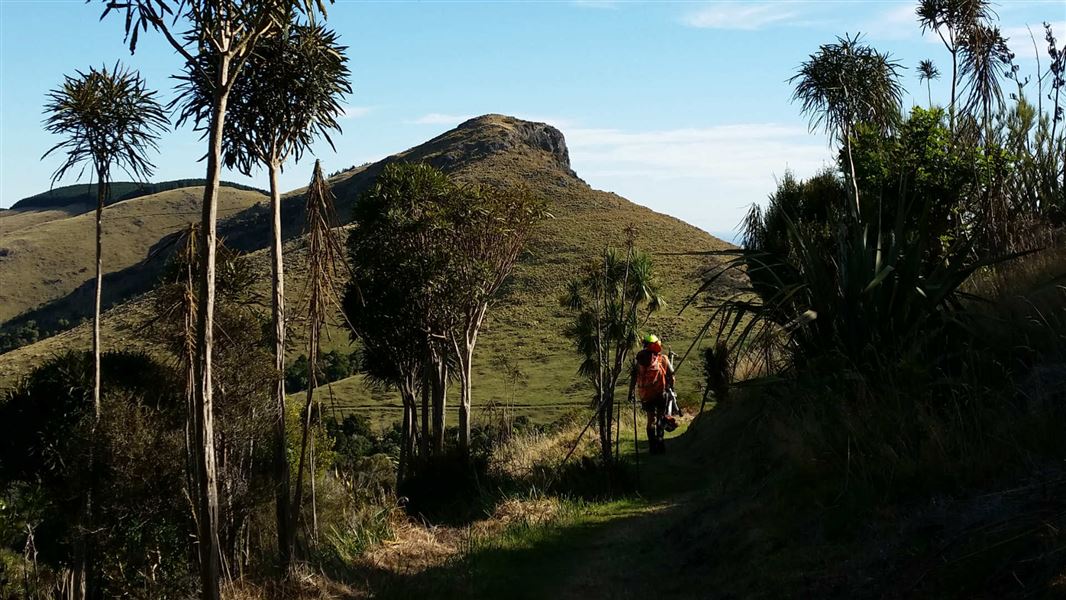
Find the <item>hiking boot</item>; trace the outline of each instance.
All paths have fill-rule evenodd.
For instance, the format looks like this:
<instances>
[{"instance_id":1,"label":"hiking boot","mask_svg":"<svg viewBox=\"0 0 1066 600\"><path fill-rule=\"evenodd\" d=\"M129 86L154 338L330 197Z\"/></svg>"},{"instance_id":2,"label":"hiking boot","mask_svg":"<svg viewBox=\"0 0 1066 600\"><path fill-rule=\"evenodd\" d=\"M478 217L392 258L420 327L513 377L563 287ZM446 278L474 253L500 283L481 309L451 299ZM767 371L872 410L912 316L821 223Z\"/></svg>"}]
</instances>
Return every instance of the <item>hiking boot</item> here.
<instances>
[{"instance_id":1,"label":"hiking boot","mask_svg":"<svg viewBox=\"0 0 1066 600\"><path fill-rule=\"evenodd\" d=\"M649 441L649 452L652 454L663 454L665 451L665 446L664 441L660 439L651 438Z\"/></svg>"}]
</instances>

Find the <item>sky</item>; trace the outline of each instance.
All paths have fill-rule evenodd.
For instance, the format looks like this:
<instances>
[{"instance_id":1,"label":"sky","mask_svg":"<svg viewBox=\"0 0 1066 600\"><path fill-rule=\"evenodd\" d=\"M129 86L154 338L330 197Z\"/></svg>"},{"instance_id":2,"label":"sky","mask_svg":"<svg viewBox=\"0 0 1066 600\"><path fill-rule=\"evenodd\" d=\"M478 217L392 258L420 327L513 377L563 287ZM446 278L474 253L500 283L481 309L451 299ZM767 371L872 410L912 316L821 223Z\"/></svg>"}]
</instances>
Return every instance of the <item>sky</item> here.
<instances>
[{"instance_id":1,"label":"sky","mask_svg":"<svg viewBox=\"0 0 1066 600\"><path fill-rule=\"evenodd\" d=\"M847 33L862 33L869 44L889 53L904 66L905 105L927 104L927 91L914 69L920 59L932 58L943 72L950 72L950 57L934 34L923 35L914 17L914 2L889 1L655 2L596 0L522 1L338 1L329 8L329 23L348 47L353 84L335 151L324 141L316 143L300 164L288 164L281 178L282 190L306 185L316 156L328 172L383 158L434 137L475 115L501 113L555 125L565 134L573 168L586 182L729 239L752 203L763 203L787 169L806 177L830 163L832 151L822 131L809 132L808 121L790 100L792 88L787 81L817 47ZM158 33L146 32L132 56L123 40L122 19L114 14L101 21L101 0L0 0L0 208L47 189L60 157L40 157L59 140L42 130L42 108L47 92L61 84L64 74L119 62L136 69L169 101L182 62ZM1051 21L1061 42L1066 36L1066 1L1004 1L995 4L1001 27L1009 37L1023 75L1036 73L1035 53L1027 28L1031 26L1044 53L1042 21ZM162 136L154 180L204 177L205 144L188 126ZM263 170L250 178L224 171L223 179L268 188ZM943 78L932 85L933 100L947 98L948 82ZM78 183L76 171L55 185Z\"/></svg>"}]
</instances>

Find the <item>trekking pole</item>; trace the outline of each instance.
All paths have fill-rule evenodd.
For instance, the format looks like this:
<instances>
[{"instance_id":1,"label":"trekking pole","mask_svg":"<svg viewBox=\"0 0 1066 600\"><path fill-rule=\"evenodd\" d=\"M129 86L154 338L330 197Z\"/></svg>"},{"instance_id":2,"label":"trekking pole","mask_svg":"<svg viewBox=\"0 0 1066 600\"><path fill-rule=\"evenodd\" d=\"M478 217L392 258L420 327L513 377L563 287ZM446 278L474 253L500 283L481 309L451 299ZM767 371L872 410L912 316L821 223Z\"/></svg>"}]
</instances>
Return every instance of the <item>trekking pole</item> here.
<instances>
[{"instance_id":1,"label":"trekking pole","mask_svg":"<svg viewBox=\"0 0 1066 600\"><path fill-rule=\"evenodd\" d=\"M633 420L634 442L634 450L637 486L638 490L640 486L640 464L639 453L638 436L637 413L637 407L635 398L632 398Z\"/></svg>"},{"instance_id":2,"label":"trekking pole","mask_svg":"<svg viewBox=\"0 0 1066 600\"><path fill-rule=\"evenodd\" d=\"M564 466L576 450L585 434L589 429L597 417L599 412L605 404L601 401L596 410L585 426L564 458L555 469L556 476L563 465Z\"/></svg>"}]
</instances>

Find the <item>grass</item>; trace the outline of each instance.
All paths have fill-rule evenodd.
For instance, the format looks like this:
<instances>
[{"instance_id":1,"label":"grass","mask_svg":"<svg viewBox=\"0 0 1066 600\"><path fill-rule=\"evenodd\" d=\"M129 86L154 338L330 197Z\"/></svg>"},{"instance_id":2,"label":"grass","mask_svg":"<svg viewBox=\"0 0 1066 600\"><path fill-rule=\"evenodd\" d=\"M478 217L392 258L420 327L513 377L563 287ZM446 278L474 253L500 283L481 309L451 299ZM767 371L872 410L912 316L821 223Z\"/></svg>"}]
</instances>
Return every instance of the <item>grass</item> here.
<instances>
[{"instance_id":1,"label":"grass","mask_svg":"<svg viewBox=\"0 0 1066 600\"><path fill-rule=\"evenodd\" d=\"M766 389L750 388L722 408L715 408L670 436L667 455L650 457L642 446L640 492L589 499L535 486L496 505L483 519L464 528L422 529L419 533L451 549L420 560L374 562L369 570L358 572L374 597L508 598L791 597L1053 597L1066 592L1066 565L1060 555L1066 541L1066 519L1060 499L1066 485L1062 471L1040 472L1034 480L991 477L957 488L946 482L927 488L900 491L894 498L873 498L848 490L842 474L833 474L832 457L812 456L802 447L802 437L820 438L837 425L830 421L814 422L760 400ZM570 447L575 429L567 429L551 444L524 444L526 450L555 465L558 446ZM632 460L631 445L622 444L624 460ZM528 508L500 510L512 503Z\"/></svg>"},{"instance_id":2,"label":"grass","mask_svg":"<svg viewBox=\"0 0 1066 600\"><path fill-rule=\"evenodd\" d=\"M48 216L49 220L34 220L32 212L12 211L1 218L0 260L0 324L33 309L68 296L93 279L95 272L95 212L90 212L64 217L58 211L49 209L39 216ZM203 188L183 188L118 203L107 207L104 213L103 262L106 273L119 273L144 261L155 246L167 236L198 220ZM223 217L261 202L264 197L259 193L221 188L218 209ZM80 315L91 314L91 294L85 289ZM114 283L129 287L136 282L122 281Z\"/></svg>"},{"instance_id":3,"label":"grass","mask_svg":"<svg viewBox=\"0 0 1066 600\"><path fill-rule=\"evenodd\" d=\"M648 557L655 549L654 537L662 533L661 526L680 514L678 502L697 479L691 477L684 454L680 451L650 458L641 426L642 477L640 491L605 496L597 501L564 493L546 493L536 478L526 480L526 492L510 492L488 508L482 518L464 526L399 526L395 538L357 560L348 576L365 583L375 598L406 598L426 595L436 598L529 598L628 597L656 582L656 571L662 564ZM522 464L530 461L544 465L537 473L551 472L574 441L581 424L575 423L547 436L524 434L505 444L525 455ZM586 433L586 444L569 463L574 465L595 454L594 433ZM684 420L678 430L668 435L668 446L676 450L689 420ZM632 471L632 441L622 443L622 461Z\"/></svg>"}]
</instances>

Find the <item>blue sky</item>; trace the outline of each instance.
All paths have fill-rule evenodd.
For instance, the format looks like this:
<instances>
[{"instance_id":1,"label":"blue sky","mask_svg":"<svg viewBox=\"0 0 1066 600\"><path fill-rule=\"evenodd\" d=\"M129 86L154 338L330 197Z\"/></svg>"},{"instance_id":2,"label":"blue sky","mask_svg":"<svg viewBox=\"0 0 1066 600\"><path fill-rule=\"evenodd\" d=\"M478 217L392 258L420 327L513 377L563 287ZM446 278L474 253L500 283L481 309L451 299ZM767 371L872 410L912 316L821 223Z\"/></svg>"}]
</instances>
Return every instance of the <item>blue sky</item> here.
<instances>
[{"instance_id":1,"label":"blue sky","mask_svg":"<svg viewBox=\"0 0 1066 600\"><path fill-rule=\"evenodd\" d=\"M332 5L329 21L349 47L354 88L335 153L323 142L312 148L328 172L378 159L431 138L471 116L493 112L553 123L566 134L574 170L594 187L609 190L713 232L732 231L751 202L762 202L786 168L807 176L829 161L830 151L824 134L807 132L807 122L790 102L788 79L807 55L844 32L864 32L869 43L888 51L905 66L906 104L925 103L926 92L912 69L921 58L933 58L944 72L951 70L948 55L935 37L923 37L913 15L914 2L867 1L691 2L533 1L511 2L341 2ZM46 92L61 82L63 74L120 60L136 69L168 99L181 62L159 36L148 32L132 57L123 43L120 18L98 19L102 4L69 0L0 0L0 207L46 189L58 158L39 159L56 140L41 130L41 108ZM1061 41L1066 35L1066 4L1061 0L1000 2L995 6L1025 74L1036 70L1026 24L1042 39L1041 21L1052 21ZM155 180L204 176L203 144L188 128L165 134ZM314 159L308 156L301 164L289 164L282 178L283 190L305 185ZM225 172L224 178L267 188L265 172L251 178ZM943 79L933 87L934 98L947 95Z\"/></svg>"}]
</instances>

